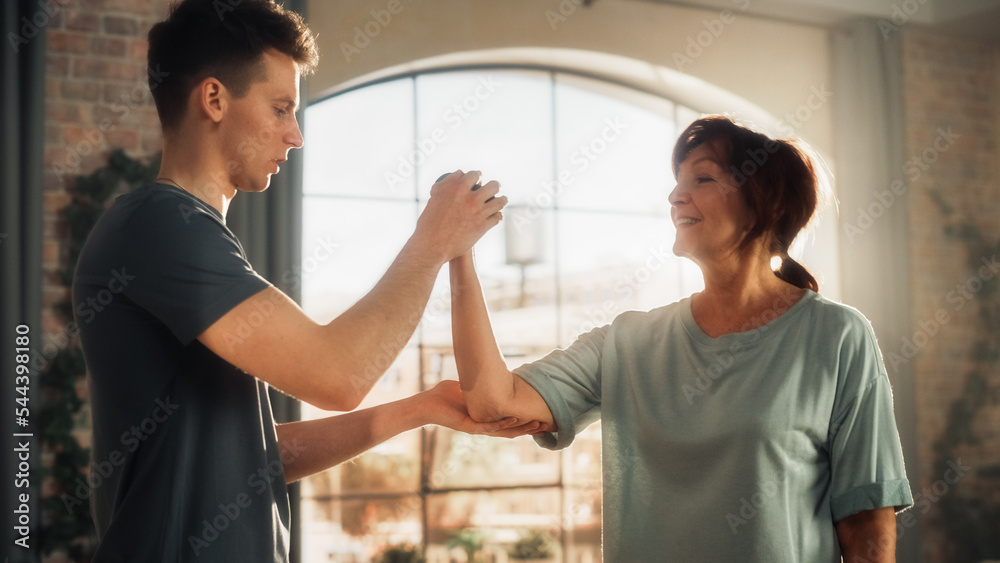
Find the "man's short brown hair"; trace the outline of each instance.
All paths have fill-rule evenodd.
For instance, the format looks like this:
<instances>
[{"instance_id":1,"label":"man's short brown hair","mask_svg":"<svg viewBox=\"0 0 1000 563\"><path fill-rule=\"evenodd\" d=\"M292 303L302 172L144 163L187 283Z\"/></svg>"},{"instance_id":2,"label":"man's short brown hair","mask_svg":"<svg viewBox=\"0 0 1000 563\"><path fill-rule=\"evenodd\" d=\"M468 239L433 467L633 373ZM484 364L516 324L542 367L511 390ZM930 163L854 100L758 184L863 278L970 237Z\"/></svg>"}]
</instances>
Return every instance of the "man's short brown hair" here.
<instances>
[{"instance_id":1,"label":"man's short brown hair","mask_svg":"<svg viewBox=\"0 0 1000 563\"><path fill-rule=\"evenodd\" d=\"M171 129L180 123L185 114L188 97L195 86L207 77L215 77L238 97L246 95L252 83L264 79L263 53L270 48L294 58L302 74L310 74L319 60L314 37L300 15L269 0L184 0L173 5L167 18L150 29L148 58L149 85L164 131Z\"/></svg>"}]
</instances>

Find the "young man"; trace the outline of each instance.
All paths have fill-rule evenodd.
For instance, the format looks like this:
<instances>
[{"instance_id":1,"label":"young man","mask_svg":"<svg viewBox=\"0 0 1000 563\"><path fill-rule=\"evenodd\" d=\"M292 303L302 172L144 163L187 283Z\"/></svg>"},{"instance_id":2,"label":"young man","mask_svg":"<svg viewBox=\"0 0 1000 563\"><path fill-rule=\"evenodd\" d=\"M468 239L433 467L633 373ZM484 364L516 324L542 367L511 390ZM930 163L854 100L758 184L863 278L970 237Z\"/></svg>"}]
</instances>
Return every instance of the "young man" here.
<instances>
[{"instance_id":1,"label":"young man","mask_svg":"<svg viewBox=\"0 0 1000 563\"><path fill-rule=\"evenodd\" d=\"M92 491L92 508L101 542L94 561L286 561L288 552L289 510L285 484L338 464L403 431L433 422L464 431L513 436L534 430L531 424L512 429L513 419L480 425L469 419L457 382L445 382L429 391L398 402L321 420L274 426L267 394L268 384L323 409L354 410L377 380L376 359L397 355L416 328L441 265L463 254L500 219L505 200L494 181L473 192L479 173L457 171L432 187L431 197L410 239L375 288L344 314L323 327L309 319L294 302L255 273L225 222L227 207L237 192L262 192L290 149L303 145L294 113L299 101L299 76L312 70L318 59L312 36L298 15L266 0L222 4L208 0L185 0L149 32L149 65L160 82L150 84L165 136L162 164L157 181L118 198L94 228L77 264L73 293L89 375L93 417L93 465L102 469L102 483Z\"/></svg>"}]
</instances>

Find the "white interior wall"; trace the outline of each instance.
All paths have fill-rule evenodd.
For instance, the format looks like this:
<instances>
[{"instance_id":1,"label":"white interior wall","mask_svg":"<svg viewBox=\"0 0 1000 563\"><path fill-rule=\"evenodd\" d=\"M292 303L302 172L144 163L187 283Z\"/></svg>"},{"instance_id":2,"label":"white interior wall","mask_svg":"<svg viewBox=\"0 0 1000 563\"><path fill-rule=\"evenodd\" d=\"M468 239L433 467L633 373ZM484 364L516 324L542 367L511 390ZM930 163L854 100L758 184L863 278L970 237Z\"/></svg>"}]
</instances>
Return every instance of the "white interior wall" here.
<instances>
[{"instance_id":1,"label":"white interior wall","mask_svg":"<svg viewBox=\"0 0 1000 563\"><path fill-rule=\"evenodd\" d=\"M526 47L574 49L625 57L641 63L680 71L726 90L780 118L790 113L808 116L795 131L828 157L833 143L829 98L820 101L814 92L831 89L828 31L824 28L755 18L740 9L748 0L733 0L729 12L703 10L631 0L599 0L589 7L577 6L574 0L549 1L525 0L316 0L309 4L309 25L318 35L322 59L317 73L309 79L309 100L315 100L348 82L381 70L432 57L472 51ZM815 108L801 109L812 101ZM681 56L691 59L678 62Z\"/></svg>"}]
</instances>

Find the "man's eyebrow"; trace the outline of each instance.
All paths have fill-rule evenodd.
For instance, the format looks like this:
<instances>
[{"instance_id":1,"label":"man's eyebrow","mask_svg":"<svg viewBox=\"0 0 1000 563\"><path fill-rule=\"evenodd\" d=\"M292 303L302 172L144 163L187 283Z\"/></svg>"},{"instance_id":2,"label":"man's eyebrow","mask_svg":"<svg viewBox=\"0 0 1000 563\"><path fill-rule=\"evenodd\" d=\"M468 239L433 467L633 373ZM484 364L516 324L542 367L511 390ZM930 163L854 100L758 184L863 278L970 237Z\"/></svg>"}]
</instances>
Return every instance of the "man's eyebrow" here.
<instances>
[{"instance_id":1,"label":"man's eyebrow","mask_svg":"<svg viewBox=\"0 0 1000 563\"><path fill-rule=\"evenodd\" d=\"M282 103L287 107L291 109L296 110L298 105L296 101L289 97L281 96L275 99L275 101Z\"/></svg>"}]
</instances>

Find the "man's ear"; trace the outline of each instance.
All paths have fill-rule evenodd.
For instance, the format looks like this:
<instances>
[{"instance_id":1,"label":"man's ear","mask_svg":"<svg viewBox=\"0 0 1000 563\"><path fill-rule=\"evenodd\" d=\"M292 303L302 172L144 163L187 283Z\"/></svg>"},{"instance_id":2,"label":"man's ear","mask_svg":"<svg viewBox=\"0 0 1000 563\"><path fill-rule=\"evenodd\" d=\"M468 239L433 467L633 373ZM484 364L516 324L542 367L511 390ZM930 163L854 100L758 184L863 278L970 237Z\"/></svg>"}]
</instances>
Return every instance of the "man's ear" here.
<instances>
[{"instance_id":1,"label":"man's ear","mask_svg":"<svg viewBox=\"0 0 1000 563\"><path fill-rule=\"evenodd\" d=\"M227 103L228 97L226 88L218 79L211 77L207 77L195 88L195 92L197 106L203 116L215 123L219 123L227 109Z\"/></svg>"}]
</instances>

